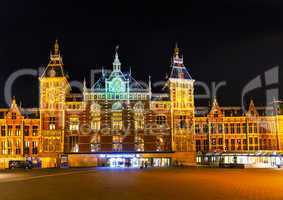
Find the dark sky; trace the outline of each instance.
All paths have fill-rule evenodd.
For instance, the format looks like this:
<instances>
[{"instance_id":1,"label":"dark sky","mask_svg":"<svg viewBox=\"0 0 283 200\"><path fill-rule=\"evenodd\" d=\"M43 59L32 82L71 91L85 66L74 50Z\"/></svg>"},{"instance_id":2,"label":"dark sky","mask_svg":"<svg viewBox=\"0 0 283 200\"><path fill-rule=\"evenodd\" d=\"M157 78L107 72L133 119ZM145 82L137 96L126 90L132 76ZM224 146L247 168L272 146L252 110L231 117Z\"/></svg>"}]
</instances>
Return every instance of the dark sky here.
<instances>
[{"instance_id":1,"label":"dark sky","mask_svg":"<svg viewBox=\"0 0 283 200\"><path fill-rule=\"evenodd\" d=\"M122 69L127 70L131 65L133 76L138 80L147 80L148 75L152 76L153 82L164 80L166 73L170 72L169 66L174 44L178 42L186 64L193 78L198 81L203 81L210 85L212 81L226 81L228 85L219 90L218 97L220 105L240 105L241 88L257 75L263 75L265 71L277 65L281 66L283 62L283 2L274 0L201 1L203 0L158 2L128 1L61 1L44 1L46 2L17 0L1 2L0 7L0 60L1 76L0 95L1 101L0 105L4 106L3 90L5 81L11 73L19 69L28 68L36 69L40 66L44 66L48 63L50 47L53 41L58 38L60 42L66 70L72 80L83 80L84 75L89 81L90 69L96 69L104 66L111 68L115 46L119 44L120 59L123 65ZM38 78L25 76L17 80L13 88L13 94L21 101L24 107L38 106ZM279 88L279 83L253 91L250 95L260 104L265 104L265 90L269 88ZM202 93L201 89L196 88L196 93Z\"/></svg>"}]
</instances>

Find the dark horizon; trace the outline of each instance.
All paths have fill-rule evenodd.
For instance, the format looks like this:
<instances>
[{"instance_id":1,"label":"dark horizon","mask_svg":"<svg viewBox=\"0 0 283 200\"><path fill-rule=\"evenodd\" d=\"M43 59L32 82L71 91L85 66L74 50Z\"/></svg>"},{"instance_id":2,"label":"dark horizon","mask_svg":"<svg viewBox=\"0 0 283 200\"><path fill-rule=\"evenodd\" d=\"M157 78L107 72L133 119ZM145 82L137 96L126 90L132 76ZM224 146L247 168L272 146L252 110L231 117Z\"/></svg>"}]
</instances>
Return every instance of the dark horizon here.
<instances>
[{"instance_id":1,"label":"dark horizon","mask_svg":"<svg viewBox=\"0 0 283 200\"><path fill-rule=\"evenodd\" d=\"M96 3L91 2L79 3L68 1L42 3L37 1L10 3L2 3L0 35L2 39L0 47L0 66L2 74L0 78L2 82L0 89L1 107L5 106L3 91L5 81L9 75L19 69L28 68L36 69L41 66L47 66L49 59L49 52L56 37L60 42L61 50L66 71L72 80L82 81L85 76L89 83L89 73L91 69L98 69L104 67L111 69L116 44L120 46L119 53L123 71L128 71L131 66L132 75L138 80L147 81L149 74L152 78L152 82L164 80L166 75L170 73L170 64L175 42L178 42L185 64L194 80L206 82L210 85L212 81L216 82L227 81L227 86L221 88L217 96L220 106L240 106L241 90L247 83L258 75L263 76L265 71L275 66L281 66L283 62L283 32L282 28L283 20L283 3L276 1L252 1L254 0L231 2L222 1L214 2L196 1L192 0L186 4L182 2L158 3L139 3L108 1ZM16 81L13 88L13 95L26 107L38 107L38 79L33 77L23 77ZM263 87L252 92L247 96L247 100L252 97L257 105L265 105L265 89L280 88L280 83L267 86L263 83ZM207 100L195 104L209 105ZM201 93L197 87L195 93Z\"/></svg>"}]
</instances>

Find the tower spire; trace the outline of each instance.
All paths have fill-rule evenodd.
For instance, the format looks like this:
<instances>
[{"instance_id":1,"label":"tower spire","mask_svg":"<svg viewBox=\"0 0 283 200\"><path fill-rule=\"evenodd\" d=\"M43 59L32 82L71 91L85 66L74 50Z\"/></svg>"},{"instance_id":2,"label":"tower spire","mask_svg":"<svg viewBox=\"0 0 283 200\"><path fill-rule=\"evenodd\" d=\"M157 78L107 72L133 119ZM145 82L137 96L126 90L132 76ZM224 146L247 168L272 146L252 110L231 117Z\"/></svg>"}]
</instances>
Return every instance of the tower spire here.
<instances>
[{"instance_id":1,"label":"tower spire","mask_svg":"<svg viewBox=\"0 0 283 200\"><path fill-rule=\"evenodd\" d=\"M180 55L179 46L178 48L178 43L176 42L175 44L173 58L173 64L174 66L183 67L183 59Z\"/></svg>"},{"instance_id":2,"label":"tower spire","mask_svg":"<svg viewBox=\"0 0 283 200\"><path fill-rule=\"evenodd\" d=\"M121 69L120 70L121 64L119 60L118 51L119 47L118 44L115 48L115 58L113 64L113 71L120 71Z\"/></svg>"},{"instance_id":3,"label":"tower spire","mask_svg":"<svg viewBox=\"0 0 283 200\"><path fill-rule=\"evenodd\" d=\"M54 55L59 55L59 46L58 39L56 39L54 45Z\"/></svg>"},{"instance_id":4,"label":"tower spire","mask_svg":"<svg viewBox=\"0 0 283 200\"><path fill-rule=\"evenodd\" d=\"M84 76L83 85L83 91L85 92L87 88L86 85L86 80Z\"/></svg>"},{"instance_id":5,"label":"tower spire","mask_svg":"<svg viewBox=\"0 0 283 200\"><path fill-rule=\"evenodd\" d=\"M170 78L185 79L192 79L192 77L190 75L183 62L183 56L180 55L180 53L179 48L177 43L175 43L174 52L172 57L171 64L172 69L171 71Z\"/></svg>"},{"instance_id":6,"label":"tower spire","mask_svg":"<svg viewBox=\"0 0 283 200\"><path fill-rule=\"evenodd\" d=\"M178 59L179 55L179 51L178 44L176 41L174 51L174 57L177 57Z\"/></svg>"},{"instance_id":7,"label":"tower spire","mask_svg":"<svg viewBox=\"0 0 283 200\"><path fill-rule=\"evenodd\" d=\"M65 76L63 68L63 64L62 57L60 54L59 43L57 38L51 48L50 55L50 60L48 65L45 69L41 77L60 77Z\"/></svg>"},{"instance_id":8,"label":"tower spire","mask_svg":"<svg viewBox=\"0 0 283 200\"><path fill-rule=\"evenodd\" d=\"M149 92L150 98L151 100L152 92L151 79L151 77L149 74L148 81L148 90Z\"/></svg>"}]
</instances>

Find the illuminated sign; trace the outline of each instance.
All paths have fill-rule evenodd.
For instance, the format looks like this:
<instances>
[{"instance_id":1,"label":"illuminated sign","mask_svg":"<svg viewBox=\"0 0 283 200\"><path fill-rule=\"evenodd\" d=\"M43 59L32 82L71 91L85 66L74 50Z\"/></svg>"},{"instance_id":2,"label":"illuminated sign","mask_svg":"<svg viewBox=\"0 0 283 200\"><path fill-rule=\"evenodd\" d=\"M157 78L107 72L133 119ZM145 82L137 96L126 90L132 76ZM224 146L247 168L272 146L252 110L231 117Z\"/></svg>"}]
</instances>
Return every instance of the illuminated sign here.
<instances>
[{"instance_id":1,"label":"illuminated sign","mask_svg":"<svg viewBox=\"0 0 283 200\"><path fill-rule=\"evenodd\" d=\"M104 158L133 158L138 157L134 154L100 154L99 157Z\"/></svg>"}]
</instances>

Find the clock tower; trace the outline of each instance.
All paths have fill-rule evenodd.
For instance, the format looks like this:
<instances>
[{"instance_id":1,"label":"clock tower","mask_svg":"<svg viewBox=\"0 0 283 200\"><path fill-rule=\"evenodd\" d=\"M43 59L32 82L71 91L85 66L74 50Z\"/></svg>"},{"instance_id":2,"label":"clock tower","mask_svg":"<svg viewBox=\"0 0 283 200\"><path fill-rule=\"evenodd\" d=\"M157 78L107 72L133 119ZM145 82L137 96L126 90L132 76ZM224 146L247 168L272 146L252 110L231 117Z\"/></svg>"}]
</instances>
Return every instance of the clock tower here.
<instances>
[{"instance_id":1,"label":"clock tower","mask_svg":"<svg viewBox=\"0 0 283 200\"><path fill-rule=\"evenodd\" d=\"M50 55L50 61L43 73L39 78L40 86L40 126L42 137L42 142L41 153L51 155L58 153L63 152L64 142L64 128L65 124L64 115L65 100L66 94L70 91L70 87L66 77L64 73L63 66L62 58L60 54L59 45L57 40L56 40L53 48Z\"/></svg>"},{"instance_id":2,"label":"clock tower","mask_svg":"<svg viewBox=\"0 0 283 200\"><path fill-rule=\"evenodd\" d=\"M171 103L171 127L172 149L176 154L180 155L179 159L183 162L190 163L195 163L195 155L194 132L194 109L195 111L194 102L194 81L191 76L188 70L183 63L183 58L180 54L177 44L174 50L174 54L172 60L171 69L171 73L168 81L169 91Z\"/></svg>"}]
</instances>

